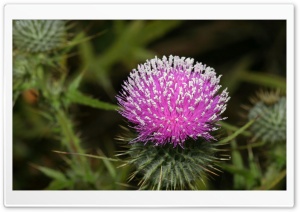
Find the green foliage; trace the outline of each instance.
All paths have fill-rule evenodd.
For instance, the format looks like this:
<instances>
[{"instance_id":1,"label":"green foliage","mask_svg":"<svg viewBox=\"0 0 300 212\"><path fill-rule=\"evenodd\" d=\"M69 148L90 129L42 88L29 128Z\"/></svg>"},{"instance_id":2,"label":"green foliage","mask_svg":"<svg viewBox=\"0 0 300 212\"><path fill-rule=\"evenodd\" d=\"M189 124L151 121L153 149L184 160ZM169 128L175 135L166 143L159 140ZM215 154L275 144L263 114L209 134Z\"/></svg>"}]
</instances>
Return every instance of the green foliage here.
<instances>
[{"instance_id":1,"label":"green foliage","mask_svg":"<svg viewBox=\"0 0 300 212\"><path fill-rule=\"evenodd\" d=\"M280 186L285 186L284 181L286 174L286 148L285 144L286 140L286 98L279 95L279 91L262 91L257 93L257 97L250 100L254 103L254 107L249 107L248 119L251 120L245 125L239 129L231 125L225 124L225 127L231 135L222 141L230 141L231 146L232 164L221 164L222 168L233 174L233 181L234 189L244 189L267 190L280 188ZM232 139L237 133L251 138L251 141L260 141L253 143L249 143L245 146L240 146L237 141ZM243 131L248 128L251 130L246 134L240 133ZM247 149L247 156L245 157L244 149ZM259 151L252 150L256 147ZM258 154L260 150L264 154Z\"/></svg>"},{"instance_id":2,"label":"green foliage","mask_svg":"<svg viewBox=\"0 0 300 212\"><path fill-rule=\"evenodd\" d=\"M77 189L81 190L168 189L231 189L250 190L285 189L286 163L286 102L282 100L275 104L261 103L244 120L239 116L240 106L258 87L277 88L286 92L284 44L280 41L285 42L284 33L267 34L266 25L262 24L260 29L257 23L228 21L207 21L149 20L81 21L37 20L16 20L13 24L13 99L14 103L13 124L14 189L37 189L66 190ZM218 142L191 141L185 149L169 147L163 148L138 143L123 147L114 141L119 129L121 118L116 111L115 94L120 87L120 83L136 65L155 56L161 56L170 53L194 58L204 63L217 64L217 70L222 76L222 86L227 87L232 98L226 110L228 121L220 122L221 130ZM127 159L121 156L117 159L112 156L118 151L123 152L126 148ZM40 164L32 166L41 172L31 170L31 163ZM266 142L265 135L271 137L272 142ZM226 157L223 153L231 156L226 158L226 162L218 160ZM272 27L281 26L285 29L285 25L277 23ZM128 177L132 180L127 183Z\"/></svg>"},{"instance_id":3,"label":"green foliage","mask_svg":"<svg viewBox=\"0 0 300 212\"><path fill-rule=\"evenodd\" d=\"M65 21L51 20L18 20L14 21L13 34L14 44L17 49L28 52L43 52L55 49L63 45L65 41L66 31Z\"/></svg>"},{"instance_id":4,"label":"green foliage","mask_svg":"<svg viewBox=\"0 0 300 212\"><path fill-rule=\"evenodd\" d=\"M215 143L201 140L195 141L187 141L184 148L178 146L174 148L173 146L169 144L164 146L155 146L150 143L145 144L139 143L130 144L130 149L125 153L129 156L128 163L133 165L137 168L132 177L141 175L140 189L174 190L186 190L190 189L195 190L199 189L206 178L211 174L216 175L216 167L220 159L216 156L217 150Z\"/></svg>"},{"instance_id":5,"label":"green foliage","mask_svg":"<svg viewBox=\"0 0 300 212\"><path fill-rule=\"evenodd\" d=\"M230 72L225 74L224 79L224 86L229 88L228 89L229 93L234 93L244 82L256 84L255 85L271 88L274 89L279 89L283 91L287 90L286 89L286 79L277 75L271 74L261 73L250 69L251 65L255 62L253 56L251 56L247 55L236 62Z\"/></svg>"},{"instance_id":6,"label":"green foliage","mask_svg":"<svg viewBox=\"0 0 300 212\"><path fill-rule=\"evenodd\" d=\"M278 102L271 105L267 105L267 104L261 101L256 103L253 108L249 112L248 118L251 119L258 117L258 120L252 125L251 130L257 140L258 138L263 141L274 142L284 141L286 138L286 97L281 97Z\"/></svg>"},{"instance_id":7,"label":"green foliage","mask_svg":"<svg viewBox=\"0 0 300 212\"><path fill-rule=\"evenodd\" d=\"M74 91L72 92L68 92L67 95L68 98L71 102L84 105L95 108L99 109L108 110L115 110L119 107L117 106L109 103L103 102L101 101L86 95L78 91Z\"/></svg>"},{"instance_id":8,"label":"green foliage","mask_svg":"<svg viewBox=\"0 0 300 212\"><path fill-rule=\"evenodd\" d=\"M75 103L81 104L92 107L109 110L114 110L117 106L94 99L80 92L79 90L83 75L83 72L74 78L69 77L66 68L66 53L72 50L72 49L80 39L87 40L81 36L79 39L77 36L67 46L65 40L67 34L65 21L40 21L25 20L14 22L14 44L15 48L13 69L14 85L14 102L23 94L29 91L35 92L36 96L35 103L30 102L30 104L37 104L33 107L29 106L23 106L29 113L28 119L32 119L29 123L33 126L36 131L31 130L27 133L17 134L14 135L25 138L35 138L35 136L47 135L40 132L42 129L50 135L48 138L58 140L61 144L60 148L65 151L77 154L70 154L70 158L63 157L64 164L60 171L42 166L34 166L52 180L46 189L56 190L59 189L92 189L119 188L125 186L116 184L125 182L125 175L116 175L116 165L104 160L96 163L104 169L95 168L90 158L85 156L87 151L83 146L81 139L77 132L73 117L69 112L69 108ZM22 130L23 124L18 126L22 117L14 113L15 123L14 129ZM101 172L108 172L112 176L101 176ZM59 47L61 50L54 53L49 51ZM110 178L110 182L106 181Z\"/></svg>"},{"instance_id":9,"label":"green foliage","mask_svg":"<svg viewBox=\"0 0 300 212\"><path fill-rule=\"evenodd\" d=\"M173 20L167 21L143 21L139 20L137 21L128 22L122 21L117 21L113 22L115 30L115 39L105 51L98 55L95 55L93 46L91 41L83 42L79 45L81 58L83 62L82 67L84 69L88 69L91 80L96 80L105 90L111 97L116 93L113 88L110 76L116 72L116 70L112 69L113 65L120 62L131 69L136 67L139 61L144 61L155 56L154 52L150 51L147 47L150 43L161 37L180 25L182 21Z\"/></svg>"}]
</instances>

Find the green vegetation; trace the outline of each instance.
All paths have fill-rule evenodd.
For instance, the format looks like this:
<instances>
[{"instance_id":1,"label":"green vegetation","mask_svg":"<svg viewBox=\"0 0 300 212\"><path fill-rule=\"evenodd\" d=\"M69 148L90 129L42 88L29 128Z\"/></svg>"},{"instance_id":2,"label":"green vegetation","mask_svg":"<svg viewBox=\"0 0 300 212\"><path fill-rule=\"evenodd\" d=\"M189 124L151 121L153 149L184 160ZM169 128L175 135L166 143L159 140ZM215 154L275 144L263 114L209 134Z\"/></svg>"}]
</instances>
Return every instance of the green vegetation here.
<instances>
[{"instance_id":1,"label":"green vegetation","mask_svg":"<svg viewBox=\"0 0 300 212\"><path fill-rule=\"evenodd\" d=\"M147 21L143 20L127 21L123 20L103 21L18 20L14 22L13 39L13 190L39 190L43 189L58 190L110 190L155 189L268 190L273 189L286 190L286 119L285 115L286 69L286 54L285 21L274 21ZM144 146L140 144L128 145L129 137L120 142L117 138L129 132L128 125L117 111L118 106L115 98L129 72L142 62L155 56L161 56L170 54L191 57L198 61L215 68L217 73L223 75L220 84L228 88L231 97L225 113L228 119L219 123L221 127L216 136L218 141L210 143L201 142L195 146L191 145L180 151L171 147L164 149L156 149L149 145ZM282 101L271 109L265 105L257 106L249 113L254 106L250 100L259 89L270 90L280 89ZM166 181L163 176L170 174L172 167L163 165L167 161L181 164L182 169L176 171L172 181ZM208 177L202 177L205 171Z\"/></svg>"}]
</instances>

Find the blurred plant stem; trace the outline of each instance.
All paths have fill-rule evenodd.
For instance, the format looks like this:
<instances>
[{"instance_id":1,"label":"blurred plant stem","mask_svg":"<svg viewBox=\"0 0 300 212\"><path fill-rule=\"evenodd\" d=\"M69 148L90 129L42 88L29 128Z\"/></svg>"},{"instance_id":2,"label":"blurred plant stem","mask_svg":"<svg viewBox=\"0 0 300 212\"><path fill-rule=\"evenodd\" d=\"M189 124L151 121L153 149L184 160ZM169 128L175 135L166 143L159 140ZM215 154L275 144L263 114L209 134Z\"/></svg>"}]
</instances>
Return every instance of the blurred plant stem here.
<instances>
[{"instance_id":1,"label":"blurred plant stem","mask_svg":"<svg viewBox=\"0 0 300 212\"><path fill-rule=\"evenodd\" d=\"M219 123L221 126L222 127L227 130L230 131L237 131L239 128L231 124L227 123L223 121L219 121ZM250 132L246 130L245 130L241 132L242 135L247 136L251 136L251 132Z\"/></svg>"},{"instance_id":2,"label":"blurred plant stem","mask_svg":"<svg viewBox=\"0 0 300 212\"><path fill-rule=\"evenodd\" d=\"M61 128L62 137L63 141L62 141L65 145L67 149L69 152L73 152L81 154L85 154L85 151L81 146L79 137L76 135L73 129L73 125L71 120L68 117L64 111L60 109L57 109L56 116L57 121ZM82 170L82 176L84 176L88 182L89 181L90 181L92 175L92 171L89 162L86 157L82 157L78 155L72 155L75 159L79 169Z\"/></svg>"},{"instance_id":3,"label":"blurred plant stem","mask_svg":"<svg viewBox=\"0 0 300 212\"><path fill-rule=\"evenodd\" d=\"M255 122L255 119L254 119L252 120L251 120L242 127L238 129L235 130L234 133L233 133L227 137L218 142L220 144L225 144L229 142L230 141L234 141L234 140L237 136L241 134ZM230 126L230 128L236 128L234 127L229 125L226 127ZM231 132L231 130L228 131Z\"/></svg>"},{"instance_id":4,"label":"blurred plant stem","mask_svg":"<svg viewBox=\"0 0 300 212\"><path fill-rule=\"evenodd\" d=\"M276 176L269 181L260 186L261 187L256 188L256 190L269 190L276 189L276 187L286 176L286 170L281 171L277 176Z\"/></svg>"}]
</instances>

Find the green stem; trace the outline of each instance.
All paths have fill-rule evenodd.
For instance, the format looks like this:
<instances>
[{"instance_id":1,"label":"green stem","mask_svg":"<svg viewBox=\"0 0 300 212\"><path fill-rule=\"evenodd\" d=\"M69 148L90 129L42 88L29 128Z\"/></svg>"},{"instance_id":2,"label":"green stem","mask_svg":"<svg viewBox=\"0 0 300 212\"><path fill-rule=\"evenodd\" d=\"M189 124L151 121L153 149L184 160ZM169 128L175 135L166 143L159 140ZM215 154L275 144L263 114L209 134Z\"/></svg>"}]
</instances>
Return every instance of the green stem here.
<instances>
[{"instance_id":1,"label":"green stem","mask_svg":"<svg viewBox=\"0 0 300 212\"><path fill-rule=\"evenodd\" d=\"M58 109L56 113L56 117L59 124L62 130L62 133L66 139L63 141L68 150L69 151L71 152L84 153L83 149L81 148L79 139L75 134L73 131L72 127L72 123L70 121L67 117L65 113L60 109Z\"/></svg>"},{"instance_id":2,"label":"green stem","mask_svg":"<svg viewBox=\"0 0 300 212\"><path fill-rule=\"evenodd\" d=\"M270 190L274 188L275 188L276 184L277 186L279 182L280 184L281 180L283 180L286 176L286 170L282 170L284 171L280 172L278 176L273 180L266 185L262 185L262 186L256 189L257 190Z\"/></svg>"},{"instance_id":3,"label":"green stem","mask_svg":"<svg viewBox=\"0 0 300 212\"><path fill-rule=\"evenodd\" d=\"M81 166L82 170L84 170L84 176L86 176L88 180L92 176L90 166L86 158L79 155L81 155L85 153L85 152L83 148L82 148L80 144L80 140L76 135L73 130L72 122L70 121L63 110L59 109L57 109L56 116L58 122L61 128L63 137L64 138L62 142L67 148L69 152L77 153L79 154L74 157L75 158L78 165Z\"/></svg>"},{"instance_id":4,"label":"green stem","mask_svg":"<svg viewBox=\"0 0 300 212\"><path fill-rule=\"evenodd\" d=\"M260 147L264 145L266 143L264 142L259 142L257 143L250 144L248 145L240 146L237 148L235 149L237 150L241 150L251 148Z\"/></svg>"},{"instance_id":5,"label":"green stem","mask_svg":"<svg viewBox=\"0 0 300 212\"><path fill-rule=\"evenodd\" d=\"M232 131L237 131L239 128L235 126L225 122L221 121L217 122L222 125L221 126L227 130ZM242 135L247 136L251 136L251 132L244 130L246 131L241 132Z\"/></svg>"},{"instance_id":6,"label":"green stem","mask_svg":"<svg viewBox=\"0 0 300 212\"><path fill-rule=\"evenodd\" d=\"M120 160L118 159L110 158L103 156L94 155L90 154L84 154L69 152L65 152L53 150L53 152L60 154L72 155L76 155L88 157L98 159L110 161L115 162L119 162Z\"/></svg>"},{"instance_id":7,"label":"green stem","mask_svg":"<svg viewBox=\"0 0 300 212\"><path fill-rule=\"evenodd\" d=\"M254 120L251 120L242 127L237 130L232 134L226 138L220 141L218 144L225 144L232 140L240 134L241 134L254 123L256 119L252 119Z\"/></svg>"}]
</instances>

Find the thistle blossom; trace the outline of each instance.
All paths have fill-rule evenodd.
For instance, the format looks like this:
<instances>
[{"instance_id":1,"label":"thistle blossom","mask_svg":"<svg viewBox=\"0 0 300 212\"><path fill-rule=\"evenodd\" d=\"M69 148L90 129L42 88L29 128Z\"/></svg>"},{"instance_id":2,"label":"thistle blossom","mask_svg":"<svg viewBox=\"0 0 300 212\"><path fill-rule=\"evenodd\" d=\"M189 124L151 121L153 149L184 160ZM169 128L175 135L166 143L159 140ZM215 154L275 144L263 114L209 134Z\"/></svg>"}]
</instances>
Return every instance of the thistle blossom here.
<instances>
[{"instance_id":1,"label":"thistle blossom","mask_svg":"<svg viewBox=\"0 0 300 212\"><path fill-rule=\"evenodd\" d=\"M196 139L200 137L206 140L214 139L210 132L217 130L216 122L225 119L220 116L226 109L226 104L229 99L227 89L224 89L219 95L218 92L221 87L219 84L221 75L217 77L214 69L197 62L194 66L194 60L190 58L180 57L171 55L168 60L165 56L161 60L156 57L145 63L132 71L130 75L123 85L123 89L117 97L118 102L121 107L120 114L131 122L138 133L138 137L131 142L152 142L156 145L163 145L170 142L175 147L179 144L182 148L184 143L189 138Z\"/></svg>"}]
</instances>

